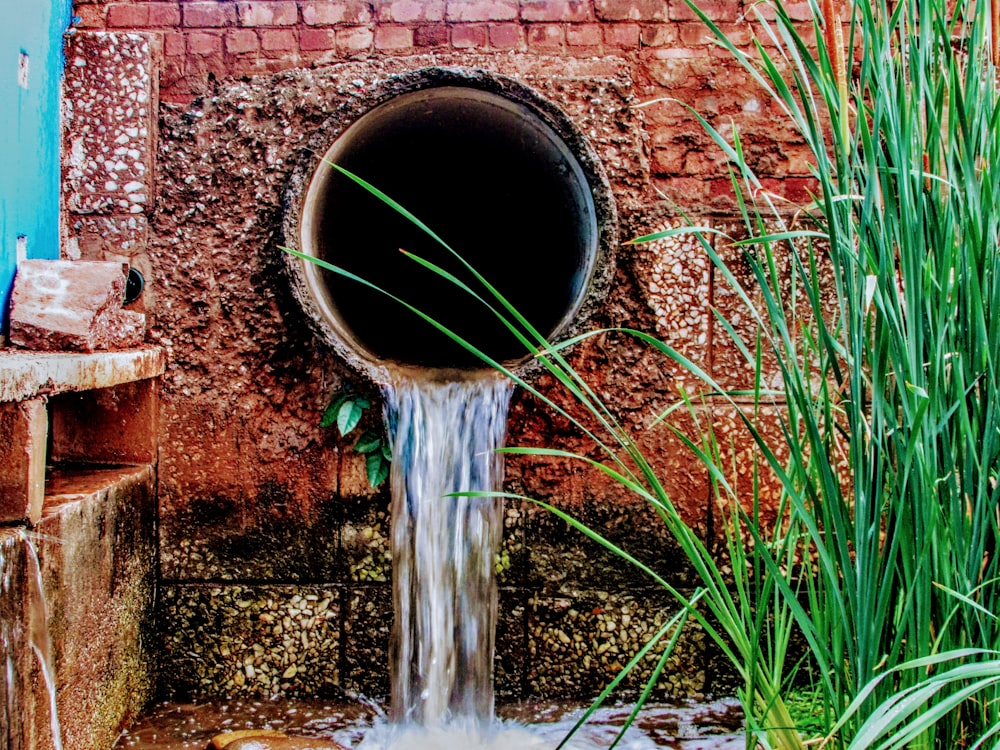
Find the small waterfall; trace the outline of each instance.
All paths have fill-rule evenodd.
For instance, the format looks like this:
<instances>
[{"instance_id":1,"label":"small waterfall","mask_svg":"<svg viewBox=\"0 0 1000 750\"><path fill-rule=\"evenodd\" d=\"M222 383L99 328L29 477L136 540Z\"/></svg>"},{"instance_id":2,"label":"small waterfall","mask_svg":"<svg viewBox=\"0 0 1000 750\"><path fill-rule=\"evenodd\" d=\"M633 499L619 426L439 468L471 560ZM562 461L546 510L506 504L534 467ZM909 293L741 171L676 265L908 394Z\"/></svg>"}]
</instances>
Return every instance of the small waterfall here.
<instances>
[{"instance_id":1,"label":"small waterfall","mask_svg":"<svg viewBox=\"0 0 1000 750\"><path fill-rule=\"evenodd\" d=\"M0 688L0 720L0 747L17 750L23 746L25 701L33 701L35 696L23 693L31 684L21 672L24 664L20 657L29 647L37 658L47 696L52 745L55 750L62 750L63 746L56 699L57 695L51 643L48 628L48 606L44 591L41 567L35 545L29 533L18 528L0 538L0 657L4 672L3 684Z\"/></svg>"},{"instance_id":2,"label":"small waterfall","mask_svg":"<svg viewBox=\"0 0 1000 750\"><path fill-rule=\"evenodd\" d=\"M494 566L502 531L502 501L496 498L444 497L449 493L500 489L504 462L495 450L503 444L512 385L506 378L487 372L465 380L445 382L397 377L385 388L386 414L393 445L393 462L391 471L394 623L392 650L392 691L391 718L394 723L434 728L459 725L472 732L489 724L493 717L492 669L497 597Z\"/></svg>"}]
</instances>

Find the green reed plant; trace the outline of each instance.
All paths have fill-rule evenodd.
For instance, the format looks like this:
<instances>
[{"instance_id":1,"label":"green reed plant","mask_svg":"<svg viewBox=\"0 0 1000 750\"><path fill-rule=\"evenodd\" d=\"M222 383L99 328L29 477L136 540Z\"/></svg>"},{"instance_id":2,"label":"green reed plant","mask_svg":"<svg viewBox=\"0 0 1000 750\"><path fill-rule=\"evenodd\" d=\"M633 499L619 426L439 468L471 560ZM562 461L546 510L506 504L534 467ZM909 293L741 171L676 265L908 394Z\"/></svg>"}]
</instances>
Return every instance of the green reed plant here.
<instances>
[{"instance_id":1,"label":"green reed plant","mask_svg":"<svg viewBox=\"0 0 1000 750\"><path fill-rule=\"evenodd\" d=\"M545 367L582 408L582 414L572 413L518 374L407 302L342 268L290 248L283 248L289 253L384 293L525 389L588 436L605 456L604 461L552 448L505 448L506 453L573 458L601 471L649 503L678 544L699 577L700 585L692 594L675 588L662 572L654 570L559 508L531 498L503 493L485 493L537 503L646 574L673 596L682 608L640 651L595 702L594 710L649 651L658 648L663 651L641 698L650 695L687 620L697 622L718 646L744 681L743 699L754 734L769 746L789 748L805 747L782 701L784 655L790 631L791 613L760 555L768 554L768 562L783 561L792 586L800 574L792 565L794 548L787 543L794 535L764 539L766 528L752 530L761 543L745 548L740 530L744 520L734 513L727 539L734 576L683 519L646 456L641 452L629 430L619 423L612 408L599 397L562 354L564 349L603 331L596 331L553 345L480 274L417 217L373 185L333 163L327 163L413 222L459 260L480 289L422 258L403 252L429 271L450 280L460 292L491 309L499 319ZM729 488L720 459L724 453L709 434L693 437L678 433L688 446L703 458L719 488ZM665 353L711 384L710 376L682 355L644 332L628 329L627 333ZM679 403L697 414L694 401ZM757 576L743 575L749 569L757 569Z\"/></svg>"},{"instance_id":2,"label":"green reed plant","mask_svg":"<svg viewBox=\"0 0 1000 750\"><path fill-rule=\"evenodd\" d=\"M718 560L681 518L646 456L561 352L575 340L552 346L473 268L470 284L419 258L413 259L493 310L583 408L588 420L580 421L522 379L435 322L423 317L576 424L603 450L604 460L573 456L610 476L648 502L677 541L700 579L694 596L684 596L663 576L555 507L549 509L652 577L681 603L681 612L649 645L666 638L668 650L684 621L698 621L739 672L751 740L772 747L803 747L806 742L783 698L806 681L819 709L798 722L828 745L856 749L996 745L1000 730L1000 573L997 555L1000 448L1000 381L995 360L1000 349L1000 138L1000 101L995 80L996 9L988 2L924 0L854 2L839 16L832 2L812 3L813 22L794 22L780 1L756 21L760 41L747 53L693 6L721 43L785 113L813 153L815 201L790 208L769 195L749 165L738 133L729 140L698 116L728 159L746 237L735 241L710 228L688 227L757 322L758 336L749 342L721 315L717 322L743 354L753 375L744 390L725 391L694 363L643 331L627 332L699 375L706 386L662 416L668 426L675 413L725 409L741 418L757 446L750 508L729 480L732 452L706 423L680 439L703 460L720 499L731 509L725 530L729 560ZM776 520L762 523L756 491L773 476L783 490ZM744 248L754 279L743 285L724 259L723 242ZM371 185L348 175L439 240L429 228ZM766 437L758 425L763 412L777 415L779 438ZM554 448L511 448L508 452L571 456ZM807 644L803 660L788 654L793 634ZM764 386L776 366L781 388Z\"/></svg>"},{"instance_id":3,"label":"green reed plant","mask_svg":"<svg viewBox=\"0 0 1000 750\"><path fill-rule=\"evenodd\" d=\"M1000 457L1000 383L996 363L1000 333L998 229L1000 218L1000 107L995 70L996 10L993 3L908 0L849 4L842 20L831 1L814 8L815 51L780 2L774 6L774 22L758 21L764 40L752 56L734 47L706 16L701 18L786 114L813 154L816 200L792 216L767 197L740 148L704 123L729 157L754 258L752 264L763 299L759 320L766 346L775 352L784 385L784 433L790 459L783 468L793 527L804 530L817 575L802 577L807 607L794 606L801 593L776 576L805 639L830 711L828 729L838 743L861 747L884 740L892 746L962 744L997 730L998 566L996 554ZM833 275L835 299L826 301L818 270L827 264ZM777 273L782 253L789 253L791 280ZM840 469L839 455L849 458L849 476Z\"/></svg>"}]
</instances>

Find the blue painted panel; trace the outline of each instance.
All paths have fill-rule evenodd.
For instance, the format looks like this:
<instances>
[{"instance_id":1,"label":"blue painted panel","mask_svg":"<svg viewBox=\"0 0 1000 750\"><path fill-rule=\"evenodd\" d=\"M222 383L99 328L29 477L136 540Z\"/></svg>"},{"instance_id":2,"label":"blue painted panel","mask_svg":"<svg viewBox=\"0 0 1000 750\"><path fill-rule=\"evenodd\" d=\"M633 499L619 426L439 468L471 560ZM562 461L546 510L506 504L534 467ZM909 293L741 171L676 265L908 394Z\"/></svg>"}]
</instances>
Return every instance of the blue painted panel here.
<instances>
[{"instance_id":1,"label":"blue painted panel","mask_svg":"<svg viewBox=\"0 0 1000 750\"><path fill-rule=\"evenodd\" d=\"M2 315L0 330L6 331L10 290L18 256L18 237L28 258L55 258L59 257L60 96L63 65L63 35L70 22L70 0L0 0L0 308Z\"/></svg>"}]
</instances>

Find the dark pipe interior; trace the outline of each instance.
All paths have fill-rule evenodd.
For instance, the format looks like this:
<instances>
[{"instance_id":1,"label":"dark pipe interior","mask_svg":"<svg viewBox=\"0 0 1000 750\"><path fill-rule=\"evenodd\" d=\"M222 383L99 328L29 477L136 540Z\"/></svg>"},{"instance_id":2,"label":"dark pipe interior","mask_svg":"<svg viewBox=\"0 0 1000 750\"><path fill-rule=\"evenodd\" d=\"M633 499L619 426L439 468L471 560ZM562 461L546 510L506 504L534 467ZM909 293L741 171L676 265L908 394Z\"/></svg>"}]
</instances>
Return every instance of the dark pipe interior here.
<instances>
[{"instance_id":1,"label":"dark pipe interior","mask_svg":"<svg viewBox=\"0 0 1000 750\"><path fill-rule=\"evenodd\" d=\"M372 110L352 125L332 146L326 157L367 180L410 210L464 257L545 334L553 333L574 309L587 281L597 240L593 203L583 172L559 137L525 106L473 88L440 87L404 94ZM311 216L312 253L367 279L425 312L499 361L523 359L527 350L484 306L399 252L400 247L448 269L486 296L485 292L451 256L405 219L339 173L322 167L314 178L305 212ZM323 271L325 303L359 345L375 358L428 367L475 367L481 362L414 314L384 296L353 281Z\"/></svg>"}]
</instances>

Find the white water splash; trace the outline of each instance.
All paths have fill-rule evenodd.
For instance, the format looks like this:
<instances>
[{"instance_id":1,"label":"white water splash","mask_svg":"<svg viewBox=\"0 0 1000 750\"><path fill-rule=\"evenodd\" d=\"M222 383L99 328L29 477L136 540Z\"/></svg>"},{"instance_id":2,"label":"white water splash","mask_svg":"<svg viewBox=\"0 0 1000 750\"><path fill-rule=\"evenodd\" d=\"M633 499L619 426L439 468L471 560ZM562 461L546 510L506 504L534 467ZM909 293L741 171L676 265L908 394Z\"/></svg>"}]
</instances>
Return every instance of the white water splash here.
<instances>
[{"instance_id":1,"label":"white water splash","mask_svg":"<svg viewBox=\"0 0 1000 750\"><path fill-rule=\"evenodd\" d=\"M494 497L446 497L449 493L497 490L502 482L502 461L496 451L503 444L511 385L505 378L489 373L466 380L443 383L399 378L385 389L387 419L393 443L392 494L393 589L395 618L391 660L392 676L391 721L398 725L415 725L434 732L448 726L459 732L479 732L493 720L492 668L497 599L494 566L502 529L502 502Z\"/></svg>"}]
</instances>

